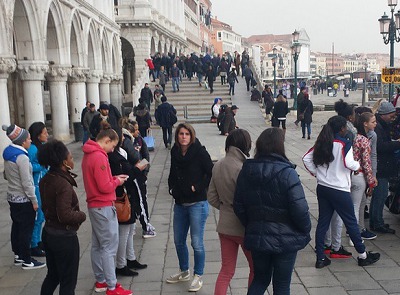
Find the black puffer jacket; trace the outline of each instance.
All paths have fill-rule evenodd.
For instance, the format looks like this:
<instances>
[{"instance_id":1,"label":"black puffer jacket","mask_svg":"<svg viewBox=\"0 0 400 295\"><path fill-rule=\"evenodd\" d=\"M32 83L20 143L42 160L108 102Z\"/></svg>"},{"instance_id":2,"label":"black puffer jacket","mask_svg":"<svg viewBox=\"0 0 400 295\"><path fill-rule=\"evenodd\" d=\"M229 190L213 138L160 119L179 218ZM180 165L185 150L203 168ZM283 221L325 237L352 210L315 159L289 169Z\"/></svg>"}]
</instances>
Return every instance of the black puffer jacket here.
<instances>
[{"instance_id":1,"label":"black puffer jacket","mask_svg":"<svg viewBox=\"0 0 400 295\"><path fill-rule=\"evenodd\" d=\"M207 189L211 179L213 164L209 154L203 145L196 139L194 143L190 145L184 157L176 144L171 150L171 163L170 172L168 180L169 190L174 199L176 204L191 203L207 200ZM191 188L193 185L195 189L194 193Z\"/></svg>"},{"instance_id":2,"label":"black puffer jacket","mask_svg":"<svg viewBox=\"0 0 400 295\"><path fill-rule=\"evenodd\" d=\"M392 141L390 133L390 126L378 115L376 115L377 124L375 130L377 137L377 178L389 178L395 176L398 168L396 164L395 151L400 149L400 141Z\"/></svg>"},{"instance_id":3,"label":"black puffer jacket","mask_svg":"<svg viewBox=\"0 0 400 295\"><path fill-rule=\"evenodd\" d=\"M278 155L273 154L264 158L247 160L244 164L237 180L237 184L234 201L234 210L241 222L245 227L245 235L244 242L245 246L248 250L263 251L271 253L275 253L294 252L303 249L311 239L310 237L311 223L307 204L302 186L294 167L289 161Z\"/></svg>"}]
</instances>

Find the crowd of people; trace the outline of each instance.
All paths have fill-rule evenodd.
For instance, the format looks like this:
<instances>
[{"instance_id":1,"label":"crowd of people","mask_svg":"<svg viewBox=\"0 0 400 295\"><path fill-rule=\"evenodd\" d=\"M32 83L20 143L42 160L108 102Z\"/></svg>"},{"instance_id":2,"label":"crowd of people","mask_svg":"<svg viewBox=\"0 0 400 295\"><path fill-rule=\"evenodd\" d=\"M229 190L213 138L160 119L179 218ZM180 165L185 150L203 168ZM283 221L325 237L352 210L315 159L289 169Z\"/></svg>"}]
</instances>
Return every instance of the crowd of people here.
<instances>
[{"instance_id":1,"label":"crowd of people","mask_svg":"<svg viewBox=\"0 0 400 295\"><path fill-rule=\"evenodd\" d=\"M151 225L147 199L147 179L150 167L150 152L145 140L154 122L162 128L164 146L169 150L171 159L168 181L168 190L174 201L173 214L173 231L179 271L167 277L166 282L172 284L191 280L188 291L197 292L202 288L205 263L204 233L210 205L220 211L217 226L221 255L221 266L213 295L225 295L235 272L239 246L247 259L249 270L247 295L263 294L272 282L274 294L290 294L291 279L298 252L310 242L311 223L309 210L304 191L295 166L285 154L286 117L289 111L287 97L282 89L275 99L268 84L261 95L271 127L264 130L256 140L254 158L250 158L252 142L249 132L238 127L235 117L239 107L225 105L221 98L215 98L211 110L211 121L217 124L220 134L225 136L225 157L213 164L210 155L196 136L196 130L188 123L178 123L172 140L172 127L177 123L176 110L167 100L164 87L171 78L173 91L179 91L179 83L185 75L190 80L195 72L200 85L205 76L211 93L217 73L221 78L221 84L229 83L229 92L233 95L240 71L250 89L252 75L245 52L234 56L195 56L180 57L159 55L147 60L150 77L160 80L153 93L147 83L142 90L138 106L134 110L135 121L121 115L114 105L102 102L97 111L95 105L88 102L81 119L84 131L82 173L92 234L91 255L95 292L104 292L108 295L131 295L132 291L121 286L117 281L117 276L136 277L148 265L138 261L134 248L136 221L140 223L143 238L156 238L155 228ZM335 104L336 115L329 119L302 160L309 173L316 177L319 216L315 236L316 268L323 268L331 264L331 259L353 257L342 245L341 236L343 224L358 255L358 266L368 266L380 260L380 253L367 251L363 241L377 238L379 234L394 234L395 230L383 221L383 209L392 179L398 172L397 153L400 149L400 139L393 136L391 124L397 117L395 105L381 100L373 109L353 106L339 99ZM73 294L77 283L80 251L77 232L87 216L81 211L76 191L73 156L62 141L49 139L44 122L35 122L26 130L14 124L2 127L12 142L3 152L5 176L8 182L7 198L12 219L11 242L15 265L27 270L47 267L47 274L42 285L41 294L52 294L59 285L60 294ZM302 138L310 140L313 106L306 89L303 85L297 98L297 125L301 123ZM120 220L116 210L115 202L129 201L129 218ZM194 255L194 265L191 273L187 237L189 232ZM371 198L369 209L369 227L365 226L367 199ZM150 105L155 102L155 115L150 115ZM46 257L46 263L38 261L32 257Z\"/></svg>"}]
</instances>

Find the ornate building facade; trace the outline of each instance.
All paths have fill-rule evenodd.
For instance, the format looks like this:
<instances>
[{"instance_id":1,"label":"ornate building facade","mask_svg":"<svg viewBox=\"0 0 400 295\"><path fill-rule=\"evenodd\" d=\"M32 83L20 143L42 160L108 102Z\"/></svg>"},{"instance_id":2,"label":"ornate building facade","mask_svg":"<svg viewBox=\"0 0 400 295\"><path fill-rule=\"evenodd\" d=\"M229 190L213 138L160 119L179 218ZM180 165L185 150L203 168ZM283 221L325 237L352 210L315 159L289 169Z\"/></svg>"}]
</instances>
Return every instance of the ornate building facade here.
<instances>
[{"instance_id":1,"label":"ornate building facade","mask_svg":"<svg viewBox=\"0 0 400 295\"><path fill-rule=\"evenodd\" d=\"M72 123L80 121L81 112L88 100L98 105L102 101L107 101L119 106L121 102L121 89L120 84L122 76L120 30L114 19L114 4L101 0L0 0L0 94L1 124L15 123L25 127L36 121L51 123L52 133L56 139L69 140ZM0 132L0 151L8 142L4 132Z\"/></svg>"},{"instance_id":2,"label":"ornate building facade","mask_svg":"<svg viewBox=\"0 0 400 295\"><path fill-rule=\"evenodd\" d=\"M121 36L123 67L123 84L124 102L137 102L140 95L140 91L149 79L148 74L148 69L144 60L150 57L150 55L157 52L161 53L174 53L178 55L185 52L188 47L188 42L186 38L185 25L185 5L186 0L114 0L115 14L115 20L121 27Z\"/></svg>"}]
</instances>

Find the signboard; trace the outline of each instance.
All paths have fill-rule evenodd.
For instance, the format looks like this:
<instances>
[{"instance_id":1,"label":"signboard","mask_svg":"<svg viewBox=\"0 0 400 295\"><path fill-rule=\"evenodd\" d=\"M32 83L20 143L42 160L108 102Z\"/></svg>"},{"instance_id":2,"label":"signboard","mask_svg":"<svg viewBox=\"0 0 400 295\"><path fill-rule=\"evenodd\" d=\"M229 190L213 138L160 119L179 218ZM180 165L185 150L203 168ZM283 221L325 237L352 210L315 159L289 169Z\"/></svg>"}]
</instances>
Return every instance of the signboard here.
<instances>
[{"instance_id":1,"label":"signboard","mask_svg":"<svg viewBox=\"0 0 400 295\"><path fill-rule=\"evenodd\" d=\"M400 68L383 68L382 70L381 79L382 83L386 84L393 83L400 84Z\"/></svg>"}]
</instances>

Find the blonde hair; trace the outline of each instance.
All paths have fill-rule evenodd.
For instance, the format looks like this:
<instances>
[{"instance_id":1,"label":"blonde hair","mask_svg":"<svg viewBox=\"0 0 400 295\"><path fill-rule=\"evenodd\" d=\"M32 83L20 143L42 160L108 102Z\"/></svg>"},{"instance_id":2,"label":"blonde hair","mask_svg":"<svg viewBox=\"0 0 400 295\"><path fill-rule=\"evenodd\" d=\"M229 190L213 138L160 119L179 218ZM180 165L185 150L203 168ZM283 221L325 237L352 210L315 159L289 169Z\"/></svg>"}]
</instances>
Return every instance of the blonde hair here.
<instances>
[{"instance_id":1,"label":"blonde hair","mask_svg":"<svg viewBox=\"0 0 400 295\"><path fill-rule=\"evenodd\" d=\"M380 100L379 98L378 102L377 100L371 109L373 114L375 114L379 108L382 102L385 101L382 97Z\"/></svg>"}]
</instances>

